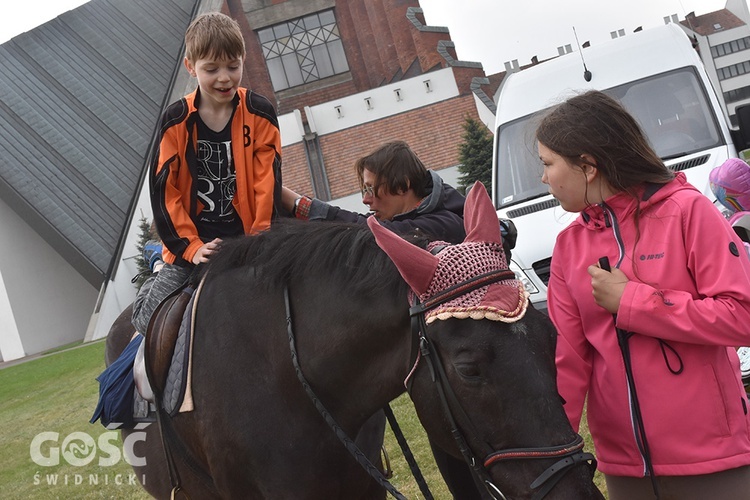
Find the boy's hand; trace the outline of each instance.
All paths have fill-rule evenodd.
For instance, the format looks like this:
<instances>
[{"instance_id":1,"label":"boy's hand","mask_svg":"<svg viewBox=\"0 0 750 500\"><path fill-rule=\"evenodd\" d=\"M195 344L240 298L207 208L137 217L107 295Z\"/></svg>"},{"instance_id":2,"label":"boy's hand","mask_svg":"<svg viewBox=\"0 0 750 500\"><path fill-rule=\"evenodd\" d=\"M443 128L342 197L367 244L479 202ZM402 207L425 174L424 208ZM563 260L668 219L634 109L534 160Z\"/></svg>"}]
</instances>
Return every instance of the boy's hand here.
<instances>
[{"instance_id":1,"label":"boy's hand","mask_svg":"<svg viewBox=\"0 0 750 500\"><path fill-rule=\"evenodd\" d=\"M212 255L217 252L222 241L220 238L215 238L215 239L201 246L195 254L192 260L193 264L197 264L204 263L208 262Z\"/></svg>"},{"instance_id":2,"label":"boy's hand","mask_svg":"<svg viewBox=\"0 0 750 500\"><path fill-rule=\"evenodd\" d=\"M629 280L625 274L619 268L614 268L609 272L600 268L598 264L588 266L588 272L591 277L592 293L597 304L613 314L617 313L625 287Z\"/></svg>"}]
</instances>

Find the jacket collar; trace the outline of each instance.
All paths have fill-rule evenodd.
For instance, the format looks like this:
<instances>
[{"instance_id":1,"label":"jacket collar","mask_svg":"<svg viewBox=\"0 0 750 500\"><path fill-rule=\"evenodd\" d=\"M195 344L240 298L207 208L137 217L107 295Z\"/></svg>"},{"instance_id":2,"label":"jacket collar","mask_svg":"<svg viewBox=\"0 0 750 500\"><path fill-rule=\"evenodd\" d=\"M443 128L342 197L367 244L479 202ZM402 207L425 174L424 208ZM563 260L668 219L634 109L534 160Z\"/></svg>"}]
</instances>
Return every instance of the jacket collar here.
<instances>
[{"instance_id":1,"label":"jacket collar","mask_svg":"<svg viewBox=\"0 0 750 500\"><path fill-rule=\"evenodd\" d=\"M420 214L433 212L439 205L443 197L444 186L442 178L438 174L431 170L429 170L430 178L428 185L429 194L424 198L416 210Z\"/></svg>"},{"instance_id":2,"label":"jacket collar","mask_svg":"<svg viewBox=\"0 0 750 500\"><path fill-rule=\"evenodd\" d=\"M195 112L200 106L200 102L202 97L201 94L200 87L197 87L196 90L187 96L185 97L190 101L192 101L192 111ZM233 104L236 109L240 101L240 93L238 90L235 94L233 100Z\"/></svg>"},{"instance_id":3,"label":"jacket collar","mask_svg":"<svg viewBox=\"0 0 750 500\"><path fill-rule=\"evenodd\" d=\"M665 184L645 183L638 188L638 200L632 198L628 193L620 192L608 198L601 203L589 206L582 211L578 220L582 225L590 229L601 229L609 225L604 209L608 209L616 214L619 219L626 218L634 212L639 205L642 211L666 198L676 191L687 188L694 189L687 181L684 172L678 172L673 180Z\"/></svg>"},{"instance_id":4,"label":"jacket collar","mask_svg":"<svg viewBox=\"0 0 750 500\"><path fill-rule=\"evenodd\" d=\"M428 170L429 177L426 188L428 192L426 197L422 199L418 206L411 210L394 216L393 220L413 219L415 215L419 215L434 212L439 206L443 198L444 186L443 182L439 175L432 170Z\"/></svg>"}]
</instances>

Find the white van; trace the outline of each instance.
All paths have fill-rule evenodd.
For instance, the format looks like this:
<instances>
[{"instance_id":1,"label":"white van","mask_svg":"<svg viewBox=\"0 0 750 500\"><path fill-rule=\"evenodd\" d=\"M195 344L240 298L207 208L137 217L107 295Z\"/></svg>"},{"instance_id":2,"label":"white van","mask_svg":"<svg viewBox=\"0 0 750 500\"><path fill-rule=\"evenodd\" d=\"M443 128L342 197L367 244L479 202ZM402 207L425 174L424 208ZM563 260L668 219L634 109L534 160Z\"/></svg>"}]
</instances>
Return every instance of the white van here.
<instances>
[{"instance_id":1,"label":"white van","mask_svg":"<svg viewBox=\"0 0 750 500\"><path fill-rule=\"evenodd\" d=\"M511 266L525 285L536 308L546 311L547 287L552 251L557 234L578 215L563 210L541 182L542 166L536 149L535 126L543 111L582 90L598 89L618 99L639 122L657 153L671 169L685 172L689 181L713 199L708 183L709 172L736 153L724 114L700 59L684 31L674 24L641 31L547 61L507 76L499 91L496 114L493 167L493 199L499 217L511 219L519 232Z\"/></svg>"}]
</instances>

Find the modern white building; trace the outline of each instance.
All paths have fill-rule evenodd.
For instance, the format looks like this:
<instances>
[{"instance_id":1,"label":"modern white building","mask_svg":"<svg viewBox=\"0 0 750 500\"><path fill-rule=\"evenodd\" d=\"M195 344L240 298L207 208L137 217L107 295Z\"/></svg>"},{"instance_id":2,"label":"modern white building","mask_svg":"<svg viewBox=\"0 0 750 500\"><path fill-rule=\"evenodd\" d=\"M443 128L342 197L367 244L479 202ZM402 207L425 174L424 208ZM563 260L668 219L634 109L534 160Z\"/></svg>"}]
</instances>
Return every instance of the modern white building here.
<instances>
[{"instance_id":1,"label":"modern white building","mask_svg":"<svg viewBox=\"0 0 750 500\"><path fill-rule=\"evenodd\" d=\"M732 126L736 126L735 109L739 106L750 104L750 13L746 0L728 0L724 9L697 16L692 12L680 23L689 36L693 39L716 91L722 99L725 112Z\"/></svg>"},{"instance_id":2,"label":"modern white building","mask_svg":"<svg viewBox=\"0 0 750 500\"><path fill-rule=\"evenodd\" d=\"M129 279L137 272L132 246L125 243L130 218L136 217L134 194L140 190L142 172L158 118L175 84L175 68L181 59L184 32L196 10L199 0L121 2L117 0L92 0L0 45L0 204L0 363L80 342L117 305L103 299L117 286L109 283L119 274L130 294L135 290Z\"/></svg>"}]
</instances>

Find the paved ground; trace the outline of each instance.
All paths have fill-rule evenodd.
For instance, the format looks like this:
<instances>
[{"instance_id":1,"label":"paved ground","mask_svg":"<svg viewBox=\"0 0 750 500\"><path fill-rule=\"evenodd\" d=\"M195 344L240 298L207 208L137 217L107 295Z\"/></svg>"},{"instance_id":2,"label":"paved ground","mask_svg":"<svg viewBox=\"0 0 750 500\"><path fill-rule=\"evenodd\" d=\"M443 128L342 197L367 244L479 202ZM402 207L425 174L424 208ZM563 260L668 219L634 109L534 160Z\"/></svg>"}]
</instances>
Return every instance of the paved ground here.
<instances>
[{"instance_id":1,"label":"paved ground","mask_svg":"<svg viewBox=\"0 0 750 500\"><path fill-rule=\"evenodd\" d=\"M44 356L44 354L38 354L34 355L28 356L14 360L0 362L0 369L6 368L12 366L36 359Z\"/></svg>"},{"instance_id":2,"label":"paved ground","mask_svg":"<svg viewBox=\"0 0 750 500\"><path fill-rule=\"evenodd\" d=\"M16 365L36 359L75 349L91 345L92 343L97 342L103 341L105 339L99 339L89 342L85 342L65 349L55 350L51 352L40 353L13 360L0 362L0 369L1 369Z\"/></svg>"}]
</instances>

